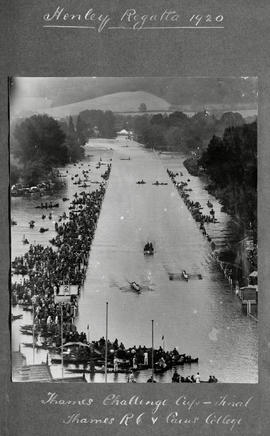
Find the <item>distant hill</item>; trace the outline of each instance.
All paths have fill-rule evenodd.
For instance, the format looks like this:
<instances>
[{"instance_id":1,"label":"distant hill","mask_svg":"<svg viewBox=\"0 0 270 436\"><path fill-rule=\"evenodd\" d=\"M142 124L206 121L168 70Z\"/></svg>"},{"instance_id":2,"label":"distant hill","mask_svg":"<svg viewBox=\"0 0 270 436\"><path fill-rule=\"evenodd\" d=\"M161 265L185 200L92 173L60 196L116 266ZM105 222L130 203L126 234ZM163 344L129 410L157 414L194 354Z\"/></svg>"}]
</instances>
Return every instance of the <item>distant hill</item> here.
<instances>
[{"instance_id":1,"label":"distant hill","mask_svg":"<svg viewBox=\"0 0 270 436\"><path fill-rule=\"evenodd\" d=\"M139 106L143 103L146 105L147 111L167 111L171 105L167 101L150 93L143 91L136 91L134 92L121 92L110 94L95 98L61 106L50 108L39 109L35 112L42 113L46 113L55 118L63 118L70 115L74 116L85 110L99 110L117 112L123 113L128 112L139 112Z\"/></svg>"}]
</instances>

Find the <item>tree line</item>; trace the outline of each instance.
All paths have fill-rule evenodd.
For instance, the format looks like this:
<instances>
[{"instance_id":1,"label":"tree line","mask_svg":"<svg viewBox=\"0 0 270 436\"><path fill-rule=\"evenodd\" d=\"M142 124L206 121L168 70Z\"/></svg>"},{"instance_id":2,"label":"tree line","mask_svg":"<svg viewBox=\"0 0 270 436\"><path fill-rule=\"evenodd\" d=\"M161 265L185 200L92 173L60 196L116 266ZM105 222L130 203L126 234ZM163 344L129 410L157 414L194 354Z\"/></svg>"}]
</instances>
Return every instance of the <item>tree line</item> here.
<instances>
[{"instance_id":1,"label":"tree line","mask_svg":"<svg viewBox=\"0 0 270 436\"><path fill-rule=\"evenodd\" d=\"M205 148L213 135L221 135L228 126L234 127L243 125L245 121L241 114L230 112L224 113L219 120L216 116L208 114L206 111L196 113L189 118L184 112L177 111L169 114L157 114L150 116L146 114L134 117L133 121L129 121L138 141L144 144L146 147L164 150L187 152Z\"/></svg>"},{"instance_id":2,"label":"tree line","mask_svg":"<svg viewBox=\"0 0 270 436\"><path fill-rule=\"evenodd\" d=\"M10 180L12 185L20 181L25 184L34 185L49 178L53 178L53 169L71 162L75 162L81 159L84 155L84 146L89 138L99 136L110 138L115 137L114 118L112 112L92 111L82 111L74 120L71 116L65 119L58 121L47 115L35 115L16 122L11 125L10 146L10 150L12 158L10 168Z\"/></svg>"},{"instance_id":3,"label":"tree line","mask_svg":"<svg viewBox=\"0 0 270 436\"><path fill-rule=\"evenodd\" d=\"M253 230L256 236L257 228L257 121L249 124L245 124L241 126L226 128L223 137L213 136L198 162L199 166L203 168L208 176L210 181L208 188L221 202L226 211L245 223L245 227Z\"/></svg>"}]
</instances>

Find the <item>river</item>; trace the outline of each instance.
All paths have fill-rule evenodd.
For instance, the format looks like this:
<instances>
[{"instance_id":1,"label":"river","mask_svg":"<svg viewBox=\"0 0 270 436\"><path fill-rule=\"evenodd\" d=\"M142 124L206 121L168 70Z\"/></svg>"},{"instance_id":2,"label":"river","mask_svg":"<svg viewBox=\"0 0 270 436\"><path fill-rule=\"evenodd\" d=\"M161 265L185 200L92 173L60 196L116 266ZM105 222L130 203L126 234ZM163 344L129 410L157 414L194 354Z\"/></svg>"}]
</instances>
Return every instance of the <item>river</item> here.
<instances>
[{"instance_id":1,"label":"river","mask_svg":"<svg viewBox=\"0 0 270 436\"><path fill-rule=\"evenodd\" d=\"M96 169L95 164L101 158L105 162L112 158L112 169L92 246L86 279L79 302L79 315L76 322L79 331L86 331L88 324L90 340L96 340L105 335L105 306L108 301L109 315L109 339L122 341L126 347L142 345L151 346L151 320L154 320L154 335L155 347L164 346L167 350L176 347L179 351L199 358L199 363L179 368L180 375L191 375L199 371L202 379L208 379L209 374L213 374L222 382L257 383L258 329L256 322L243 314L239 300L232 290L212 259L210 247L167 174L166 169L182 171L182 180L190 179L191 198L205 206L209 198L213 204L219 223L209 225L208 233L212 236L217 244L225 244L228 236L227 225L229 217L220 211L220 204L208 194L201 179L189 175L183 165L183 156L178 154L158 153L145 149L136 142L123 139L109 140L90 140L86 147L86 157L80 168L91 167L93 177L98 177L104 168ZM46 217L46 227L36 206L41 200L19 198L11 198L11 216L18 224L12 227L12 258L28 249L22 243L22 233L32 242L48 244L48 240L54 235L54 216L50 222ZM70 165L65 177L66 185L52 200L57 201L64 196L71 198L77 188L70 181L78 167ZM23 320L13 321L13 350L23 341L18 329ZM43 235L29 228L28 223L32 218L50 230ZM191 276L190 280L169 280L169 273L180 273L184 268ZM155 249L154 256L144 257L143 248L146 241L152 241ZM138 295L131 290L128 282L134 280L142 286L142 293ZM68 209L68 202L62 202L55 216ZM126 376L119 375L117 379L110 375L108 381L126 381ZM172 373L167 372L159 381L170 382ZM149 374L141 372L137 381L145 381ZM29 364L32 355L30 350L24 348ZM37 353L36 361L44 359L44 352ZM24 314L23 323L29 323L30 314ZM168 184L160 186L151 185L157 180ZM143 186L135 183L140 179L147 181ZM96 375L94 381L103 381L103 377ZM198 280L198 274L202 274L202 280ZM12 313L18 313L16 307Z\"/></svg>"}]
</instances>

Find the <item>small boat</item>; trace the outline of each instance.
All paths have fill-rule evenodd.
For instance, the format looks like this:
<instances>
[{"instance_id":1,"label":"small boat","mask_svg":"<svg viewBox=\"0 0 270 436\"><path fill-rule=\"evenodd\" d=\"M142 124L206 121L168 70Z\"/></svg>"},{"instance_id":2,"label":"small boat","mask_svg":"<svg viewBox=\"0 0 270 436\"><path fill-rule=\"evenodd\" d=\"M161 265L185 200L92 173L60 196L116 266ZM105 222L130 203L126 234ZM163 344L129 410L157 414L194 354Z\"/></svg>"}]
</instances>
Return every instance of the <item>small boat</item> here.
<instances>
[{"instance_id":1,"label":"small boat","mask_svg":"<svg viewBox=\"0 0 270 436\"><path fill-rule=\"evenodd\" d=\"M140 291L141 293L141 288L139 284L138 285L135 281L131 281L133 282L130 282L130 285L132 289L139 293Z\"/></svg>"},{"instance_id":2,"label":"small boat","mask_svg":"<svg viewBox=\"0 0 270 436\"><path fill-rule=\"evenodd\" d=\"M24 245L29 244L29 241L28 240L24 235L22 241Z\"/></svg>"},{"instance_id":3,"label":"small boat","mask_svg":"<svg viewBox=\"0 0 270 436\"><path fill-rule=\"evenodd\" d=\"M182 365L187 364L198 363L199 359L197 356L197 358L193 358L190 356L185 356L183 357L183 356L181 357L173 364L178 365Z\"/></svg>"},{"instance_id":4,"label":"small boat","mask_svg":"<svg viewBox=\"0 0 270 436\"><path fill-rule=\"evenodd\" d=\"M154 254L154 250L152 242L147 242L144 247L144 255L152 255Z\"/></svg>"},{"instance_id":5,"label":"small boat","mask_svg":"<svg viewBox=\"0 0 270 436\"><path fill-rule=\"evenodd\" d=\"M146 182L142 179L141 181L137 181L136 184L146 184Z\"/></svg>"},{"instance_id":6,"label":"small boat","mask_svg":"<svg viewBox=\"0 0 270 436\"><path fill-rule=\"evenodd\" d=\"M154 372L157 374L161 374L167 371L168 369L169 371L169 367L167 366L163 366L165 367L159 366L158 365L154 368Z\"/></svg>"},{"instance_id":7,"label":"small boat","mask_svg":"<svg viewBox=\"0 0 270 436\"><path fill-rule=\"evenodd\" d=\"M41 227L39 231L41 233L43 233L49 230L49 228L45 228Z\"/></svg>"},{"instance_id":8,"label":"small boat","mask_svg":"<svg viewBox=\"0 0 270 436\"><path fill-rule=\"evenodd\" d=\"M20 333L23 335L29 336L33 336L33 334L37 337L38 336L38 332L35 332L34 330L34 334L33 331L24 330L25 329L20 329Z\"/></svg>"},{"instance_id":9,"label":"small boat","mask_svg":"<svg viewBox=\"0 0 270 436\"><path fill-rule=\"evenodd\" d=\"M163 182L155 181L155 182L151 184L153 185L159 186L168 185L168 183L167 182Z\"/></svg>"},{"instance_id":10,"label":"small boat","mask_svg":"<svg viewBox=\"0 0 270 436\"><path fill-rule=\"evenodd\" d=\"M23 315L21 314L17 315L13 315L12 313L11 318L11 320L14 321L18 319L21 319Z\"/></svg>"},{"instance_id":11,"label":"small boat","mask_svg":"<svg viewBox=\"0 0 270 436\"><path fill-rule=\"evenodd\" d=\"M16 221L12 219L11 221L11 225L17 225L17 222Z\"/></svg>"},{"instance_id":12,"label":"small boat","mask_svg":"<svg viewBox=\"0 0 270 436\"><path fill-rule=\"evenodd\" d=\"M89 374L93 373L98 374L104 374L105 372L105 367L104 369L100 368L93 368L93 370L89 369L75 369L77 368L71 369L72 368L65 370L70 373L84 373ZM107 372L109 373L122 374L126 374L130 371L127 369L119 369L116 371L110 368L107 368Z\"/></svg>"},{"instance_id":13,"label":"small boat","mask_svg":"<svg viewBox=\"0 0 270 436\"><path fill-rule=\"evenodd\" d=\"M213 208L213 204L208 200L207 202L207 206L210 208Z\"/></svg>"},{"instance_id":14,"label":"small boat","mask_svg":"<svg viewBox=\"0 0 270 436\"><path fill-rule=\"evenodd\" d=\"M33 220L32 219L29 223L29 227L32 228L34 228L35 221Z\"/></svg>"},{"instance_id":15,"label":"small boat","mask_svg":"<svg viewBox=\"0 0 270 436\"><path fill-rule=\"evenodd\" d=\"M196 383L195 378L189 376L187 377L181 377L181 383ZM218 383L218 379L214 376L209 376L209 379L207 380L200 380L200 383Z\"/></svg>"},{"instance_id":16,"label":"small boat","mask_svg":"<svg viewBox=\"0 0 270 436\"><path fill-rule=\"evenodd\" d=\"M65 197L61 199L63 200L61 201L68 201L69 199Z\"/></svg>"},{"instance_id":17,"label":"small boat","mask_svg":"<svg viewBox=\"0 0 270 436\"><path fill-rule=\"evenodd\" d=\"M51 204L53 203L44 203L46 204L40 203L42 204L34 207L40 209L45 209L59 207L59 203Z\"/></svg>"},{"instance_id":18,"label":"small boat","mask_svg":"<svg viewBox=\"0 0 270 436\"><path fill-rule=\"evenodd\" d=\"M152 250L148 249L149 250L144 249L144 255L154 255L154 249L150 249Z\"/></svg>"},{"instance_id":19,"label":"small boat","mask_svg":"<svg viewBox=\"0 0 270 436\"><path fill-rule=\"evenodd\" d=\"M189 277L189 276L185 270L182 271L182 276L184 279L184 280L188 281Z\"/></svg>"}]
</instances>

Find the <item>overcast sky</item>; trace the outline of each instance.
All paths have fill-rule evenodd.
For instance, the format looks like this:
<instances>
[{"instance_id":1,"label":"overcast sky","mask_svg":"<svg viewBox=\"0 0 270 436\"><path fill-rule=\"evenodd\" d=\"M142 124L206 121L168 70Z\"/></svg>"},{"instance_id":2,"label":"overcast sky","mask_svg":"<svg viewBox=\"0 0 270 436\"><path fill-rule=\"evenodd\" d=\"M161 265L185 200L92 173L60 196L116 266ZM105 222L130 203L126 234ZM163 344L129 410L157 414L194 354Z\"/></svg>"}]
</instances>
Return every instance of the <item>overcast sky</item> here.
<instances>
[{"instance_id":1,"label":"overcast sky","mask_svg":"<svg viewBox=\"0 0 270 436\"><path fill-rule=\"evenodd\" d=\"M89 78L73 77L63 78L33 77L29 78L26 77L22 78L13 78L12 83L11 102L15 101L25 109L23 106L28 105L28 109L33 109L29 106L42 107L39 105L50 106L56 106L63 105L118 92L143 90L154 94L166 100L171 104L181 105L214 104L250 105L256 108L257 102L257 79L253 77L223 78L154 77L134 78Z\"/></svg>"}]
</instances>

